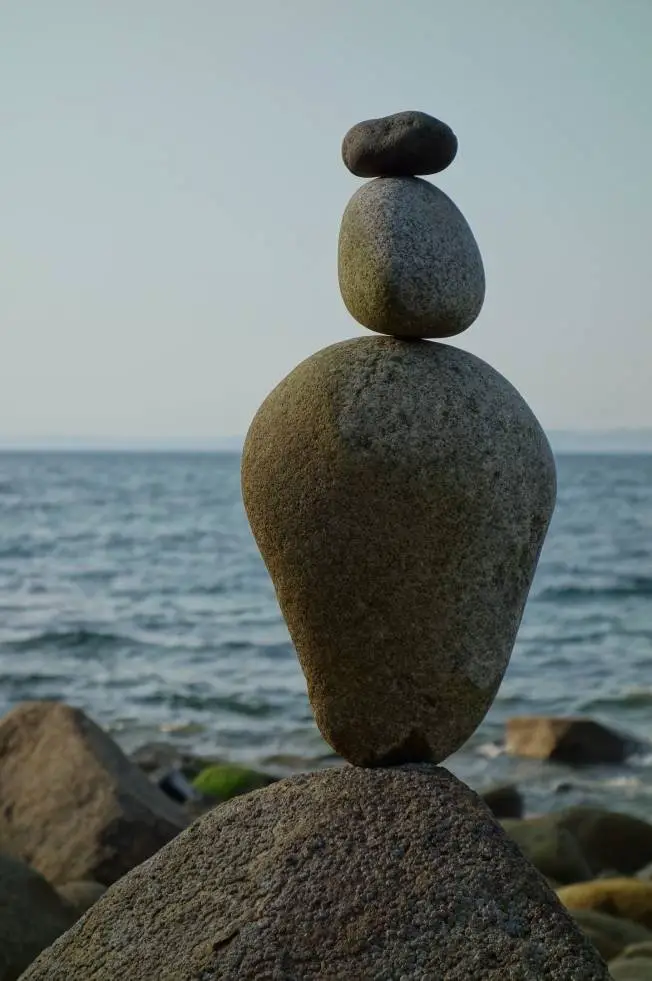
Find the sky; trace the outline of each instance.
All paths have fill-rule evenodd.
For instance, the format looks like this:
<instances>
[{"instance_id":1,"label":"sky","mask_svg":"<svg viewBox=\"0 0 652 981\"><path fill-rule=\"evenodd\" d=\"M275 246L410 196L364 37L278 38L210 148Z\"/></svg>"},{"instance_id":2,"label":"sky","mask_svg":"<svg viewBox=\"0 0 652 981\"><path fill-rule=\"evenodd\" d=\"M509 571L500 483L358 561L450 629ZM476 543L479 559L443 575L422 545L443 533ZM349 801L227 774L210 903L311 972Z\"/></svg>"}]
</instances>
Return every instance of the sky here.
<instances>
[{"instance_id":1,"label":"sky","mask_svg":"<svg viewBox=\"0 0 652 981\"><path fill-rule=\"evenodd\" d=\"M426 110L451 125L460 141L453 166L430 179L452 197L471 225L483 255L488 285L484 309L472 327L450 342L485 358L519 389L547 429L596 429L652 426L652 346L651 277L652 191L652 1L648 0L299 0L101 0L34 0L0 6L0 218L0 439L203 440L244 433L264 396L303 358L335 341L367 333L349 317L338 291L336 259L339 223L348 199L362 183L342 166L340 150L343 134L357 121L406 109Z\"/></svg>"}]
</instances>

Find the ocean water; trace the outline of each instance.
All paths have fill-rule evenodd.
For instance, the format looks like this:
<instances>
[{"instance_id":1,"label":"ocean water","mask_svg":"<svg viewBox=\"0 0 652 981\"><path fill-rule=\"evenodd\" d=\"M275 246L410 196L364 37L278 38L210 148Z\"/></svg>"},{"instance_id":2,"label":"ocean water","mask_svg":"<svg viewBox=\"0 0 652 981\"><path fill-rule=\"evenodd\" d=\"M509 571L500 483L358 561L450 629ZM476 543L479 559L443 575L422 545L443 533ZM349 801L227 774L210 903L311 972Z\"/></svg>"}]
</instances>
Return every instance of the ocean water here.
<instances>
[{"instance_id":1,"label":"ocean water","mask_svg":"<svg viewBox=\"0 0 652 981\"><path fill-rule=\"evenodd\" d=\"M239 489L239 458L233 454L66 454L8 453L0 455L0 713L24 699L62 699L82 707L128 750L150 740L166 740L206 755L252 762L279 773L327 765L333 761L313 722L303 679L265 569L246 522ZM501 747L506 717L524 713L586 713L646 740L652 737L652 456L561 456L558 460L559 499L508 671L490 715L472 738L446 765L477 789L500 780L517 781L533 814L579 801L604 804L652 817L652 752L643 751L624 766L575 769L507 757Z\"/></svg>"}]
</instances>

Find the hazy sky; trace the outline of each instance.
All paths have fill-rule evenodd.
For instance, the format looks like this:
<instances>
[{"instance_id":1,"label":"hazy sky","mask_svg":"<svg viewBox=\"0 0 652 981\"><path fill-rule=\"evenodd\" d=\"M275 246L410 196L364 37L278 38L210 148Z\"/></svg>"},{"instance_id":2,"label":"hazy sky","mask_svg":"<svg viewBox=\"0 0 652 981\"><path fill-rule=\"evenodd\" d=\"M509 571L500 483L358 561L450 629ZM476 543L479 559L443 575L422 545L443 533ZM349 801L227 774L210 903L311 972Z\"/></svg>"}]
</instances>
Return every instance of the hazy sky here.
<instances>
[{"instance_id":1,"label":"hazy sky","mask_svg":"<svg viewBox=\"0 0 652 981\"><path fill-rule=\"evenodd\" d=\"M487 271L487 298L478 322L453 342L486 358L520 389L546 427L652 426L652 193L652 0L240 0L36 0L0 5L0 438L64 437L204 438L244 432L263 396L301 359L331 342L364 333L344 309L337 286L336 251L340 214L360 183L340 163L341 136L360 119L414 107L439 116L455 129L461 145L453 167L432 179L454 198L477 236Z\"/></svg>"}]
</instances>

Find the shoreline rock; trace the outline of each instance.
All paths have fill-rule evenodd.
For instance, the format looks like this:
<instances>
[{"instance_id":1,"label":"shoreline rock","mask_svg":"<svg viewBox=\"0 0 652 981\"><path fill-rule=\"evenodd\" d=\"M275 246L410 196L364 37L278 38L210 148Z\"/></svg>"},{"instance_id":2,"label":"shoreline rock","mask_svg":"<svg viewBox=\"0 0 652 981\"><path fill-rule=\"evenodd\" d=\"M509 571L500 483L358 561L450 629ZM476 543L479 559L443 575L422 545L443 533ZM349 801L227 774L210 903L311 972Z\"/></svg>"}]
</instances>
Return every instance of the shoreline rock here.
<instances>
[{"instance_id":1,"label":"shoreline rock","mask_svg":"<svg viewBox=\"0 0 652 981\"><path fill-rule=\"evenodd\" d=\"M467 981L500 981L509 976L544 978L548 981L607 981L606 966L543 880L501 830L477 796L445 770L430 765L386 769L334 768L282 781L226 803L210 813L118 883L74 927L28 969L21 981L113 981L117 977L148 981L158 976L232 981L268 977L351 981L355 978L463 978Z\"/></svg>"},{"instance_id":2,"label":"shoreline rock","mask_svg":"<svg viewBox=\"0 0 652 981\"><path fill-rule=\"evenodd\" d=\"M537 759L545 759L577 765L604 763L623 763L636 747L633 740L589 718L581 717L550 717L533 715L513 717L506 722L506 750L509 754Z\"/></svg>"},{"instance_id":3,"label":"shoreline rock","mask_svg":"<svg viewBox=\"0 0 652 981\"><path fill-rule=\"evenodd\" d=\"M131 763L109 736L79 710L60 702L22 702L0 721L0 782L3 798L0 813L0 841L53 883L90 879L108 886L176 836L188 823L183 811L153 785L135 764Z\"/></svg>"}]
</instances>

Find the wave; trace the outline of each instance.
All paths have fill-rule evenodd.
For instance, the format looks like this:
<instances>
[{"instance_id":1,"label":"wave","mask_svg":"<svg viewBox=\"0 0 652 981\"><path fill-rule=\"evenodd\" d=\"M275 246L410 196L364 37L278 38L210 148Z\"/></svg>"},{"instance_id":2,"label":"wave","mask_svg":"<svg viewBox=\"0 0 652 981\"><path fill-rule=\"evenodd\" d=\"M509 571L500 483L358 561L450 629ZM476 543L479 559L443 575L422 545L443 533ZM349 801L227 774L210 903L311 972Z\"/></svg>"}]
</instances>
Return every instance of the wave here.
<instances>
[{"instance_id":1,"label":"wave","mask_svg":"<svg viewBox=\"0 0 652 981\"><path fill-rule=\"evenodd\" d=\"M224 711L253 718L262 718L276 716L279 709L274 705L261 701L249 700L236 696L221 696L210 694L167 692L160 692L145 694L137 697L138 703L144 706L154 705L163 707L167 710L215 711Z\"/></svg>"},{"instance_id":2,"label":"wave","mask_svg":"<svg viewBox=\"0 0 652 981\"><path fill-rule=\"evenodd\" d=\"M635 708L652 706L652 688L643 688L639 689L633 689L620 693L607 696L601 696L582 703L582 711L608 710L615 707L624 708Z\"/></svg>"},{"instance_id":3,"label":"wave","mask_svg":"<svg viewBox=\"0 0 652 981\"><path fill-rule=\"evenodd\" d=\"M620 599L635 596L652 596L652 577L646 576L634 576L625 578L620 582L605 587L585 586L550 587L545 589L534 598L537 602L575 602L587 599L606 598L615 598Z\"/></svg>"},{"instance_id":4,"label":"wave","mask_svg":"<svg viewBox=\"0 0 652 981\"><path fill-rule=\"evenodd\" d=\"M86 650L90 653L96 653L136 643L133 639L109 632L101 632L81 628L76 630L56 631L48 631L2 645L4 651L47 651Z\"/></svg>"}]
</instances>

